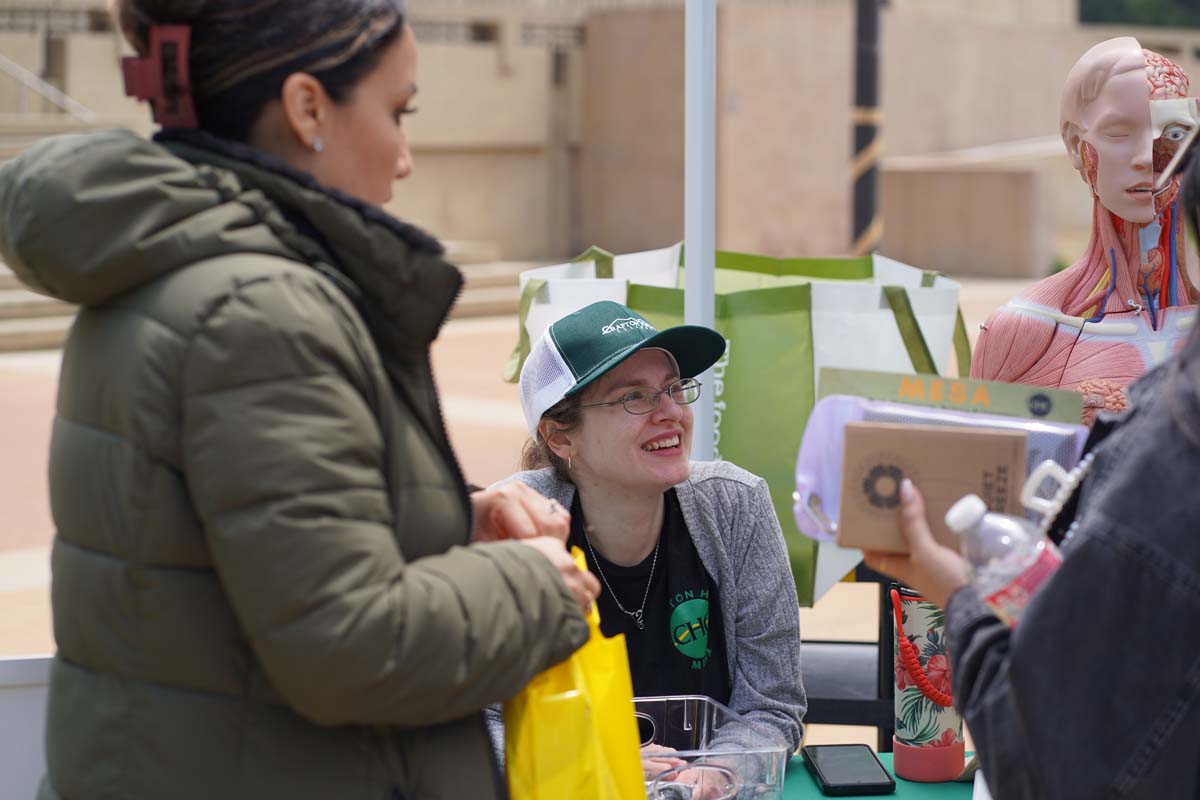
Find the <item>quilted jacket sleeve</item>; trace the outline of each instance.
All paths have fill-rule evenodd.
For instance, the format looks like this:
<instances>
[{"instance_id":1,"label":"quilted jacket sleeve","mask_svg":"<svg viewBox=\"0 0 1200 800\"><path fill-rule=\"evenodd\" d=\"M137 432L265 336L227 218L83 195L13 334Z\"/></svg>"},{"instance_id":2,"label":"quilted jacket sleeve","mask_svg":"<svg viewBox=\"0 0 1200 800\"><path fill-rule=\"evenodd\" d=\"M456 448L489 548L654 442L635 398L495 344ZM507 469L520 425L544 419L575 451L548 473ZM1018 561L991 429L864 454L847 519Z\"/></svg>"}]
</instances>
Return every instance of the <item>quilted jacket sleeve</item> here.
<instances>
[{"instance_id":1,"label":"quilted jacket sleeve","mask_svg":"<svg viewBox=\"0 0 1200 800\"><path fill-rule=\"evenodd\" d=\"M185 364L181 451L188 488L204 525L212 557L228 599L272 683L298 712L320 724L364 723L423 726L461 717L515 693L536 673L566 657L587 639L587 624L550 562L531 549L514 542L460 547L408 562L397 544L384 476L386 456L362 351L363 328L345 301L318 276L289 273L243 284L208 313ZM425 532L401 531L409 542Z\"/></svg>"}]
</instances>

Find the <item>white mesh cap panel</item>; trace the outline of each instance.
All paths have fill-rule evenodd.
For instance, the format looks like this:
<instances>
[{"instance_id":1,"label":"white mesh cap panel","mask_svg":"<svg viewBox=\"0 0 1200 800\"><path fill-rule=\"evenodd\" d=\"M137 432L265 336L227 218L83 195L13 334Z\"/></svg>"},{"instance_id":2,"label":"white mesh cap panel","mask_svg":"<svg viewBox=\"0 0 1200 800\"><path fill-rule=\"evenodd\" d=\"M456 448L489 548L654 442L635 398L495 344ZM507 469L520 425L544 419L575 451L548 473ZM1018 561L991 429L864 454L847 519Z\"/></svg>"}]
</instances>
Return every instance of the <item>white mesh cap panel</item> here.
<instances>
[{"instance_id":1,"label":"white mesh cap panel","mask_svg":"<svg viewBox=\"0 0 1200 800\"><path fill-rule=\"evenodd\" d=\"M554 344L548 327L534 344L521 370L519 382L522 406L531 436L536 437L538 424L543 413L562 399L576 383L576 378Z\"/></svg>"}]
</instances>

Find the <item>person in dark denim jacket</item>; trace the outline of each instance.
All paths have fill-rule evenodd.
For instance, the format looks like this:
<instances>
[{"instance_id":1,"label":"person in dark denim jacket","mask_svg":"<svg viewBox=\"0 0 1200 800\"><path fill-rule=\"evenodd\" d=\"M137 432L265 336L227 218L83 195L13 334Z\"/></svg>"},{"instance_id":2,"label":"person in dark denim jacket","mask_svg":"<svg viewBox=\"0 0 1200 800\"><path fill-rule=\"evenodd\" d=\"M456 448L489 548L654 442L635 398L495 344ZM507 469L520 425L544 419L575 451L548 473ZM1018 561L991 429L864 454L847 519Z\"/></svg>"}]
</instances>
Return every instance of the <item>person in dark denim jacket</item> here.
<instances>
[{"instance_id":1,"label":"person in dark denim jacket","mask_svg":"<svg viewBox=\"0 0 1200 800\"><path fill-rule=\"evenodd\" d=\"M912 554L868 554L867 564L917 588L946 610L955 700L973 736L987 782L996 800L1015 798L1200 798L1200 506L1195 489L1200 470L1200 325L1174 360L1154 369L1132 387L1127 411L1099 419L1088 443L1095 460L1082 485L1054 526L1068 533L1062 543L1063 565L1031 602L1015 631L993 616L967 581L966 565L958 553L937 544L930 535L920 494L909 484L902 488L902 524ZM1195 231L1200 225L1200 160L1195 159L1185 178L1183 205Z\"/></svg>"}]
</instances>

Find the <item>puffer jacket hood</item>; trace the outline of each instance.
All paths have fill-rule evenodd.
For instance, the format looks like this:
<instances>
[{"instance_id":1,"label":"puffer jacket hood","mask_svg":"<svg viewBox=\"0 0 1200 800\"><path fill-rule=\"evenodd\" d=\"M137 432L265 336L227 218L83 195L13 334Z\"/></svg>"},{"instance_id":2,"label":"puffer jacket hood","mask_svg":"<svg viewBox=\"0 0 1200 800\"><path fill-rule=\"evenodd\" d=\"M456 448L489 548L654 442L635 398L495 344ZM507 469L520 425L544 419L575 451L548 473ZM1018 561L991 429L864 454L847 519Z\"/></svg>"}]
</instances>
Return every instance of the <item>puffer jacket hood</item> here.
<instances>
[{"instance_id":1,"label":"puffer jacket hood","mask_svg":"<svg viewBox=\"0 0 1200 800\"><path fill-rule=\"evenodd\" d=\"M119 130L46 139L0 169L0 253L13 271L31 289L78 305L95 306L195 261L234 250L295 257L266 226L257 223L253 206L236 200L243 191L232 176L193 166L153 143ZM229 196L227 201L214 203L214 196Z\"/></svg>"},{"instance_id":2,"label":"puffer jacket hood","mask_svg":"<svg viewBox=\"0 0 1200 800\"><path fill-rule=\"evenodd\" d=\"M172 132L149 142L125 130L54 137L39 143L0 169L0 255L23 283L36 292L87 307L98 306L186 265L230 252L253 253L332 265L331 251L339 253L335 268L359 287L378 293L381 306L404 312L415 336L435 332L446 309L424 306L399 309L416 279L432 279L422 269L442 254L442 247L425 233L373 207L316 183L310 176L256 150L195 131ZM436 278L449 306L461 287L461 274L444 268ZM278 209L282 205L297 215L286 220ZM378 275L381 262L391 267L387 276ZM314 240L328 242L328 249L314 247Z\"/></svg>"}]
</instances>

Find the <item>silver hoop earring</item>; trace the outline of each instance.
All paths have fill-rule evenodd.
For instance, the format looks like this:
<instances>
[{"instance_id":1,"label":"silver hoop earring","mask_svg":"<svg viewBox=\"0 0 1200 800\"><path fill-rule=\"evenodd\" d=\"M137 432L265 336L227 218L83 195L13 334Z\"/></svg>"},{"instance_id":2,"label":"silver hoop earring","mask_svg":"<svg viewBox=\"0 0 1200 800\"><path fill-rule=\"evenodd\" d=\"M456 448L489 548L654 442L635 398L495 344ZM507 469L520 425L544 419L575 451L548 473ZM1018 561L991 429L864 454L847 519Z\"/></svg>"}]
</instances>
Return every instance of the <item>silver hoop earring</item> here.
<instances>
[{"instance_id":1,"label":"silver hoop earring","mask_svg":"<svg viewBox=\"0 0 1200 800\"><path fill-rule=\"evenodd\" d=\"M316 137L313 141L311 146L313 151L317 153L322 153L325 148L325 143L321 137Z\"/></svg>"},{"instance_id":2,"label":"silver hoop earring","mask_svg":"<svg viewBox=\"0 0 1200 800\"><path fill-rule=\"evenodd\" d=\"M568 458L568 471L572 471L572 460L570 456Z\"/></svg>"}]
</instances>

